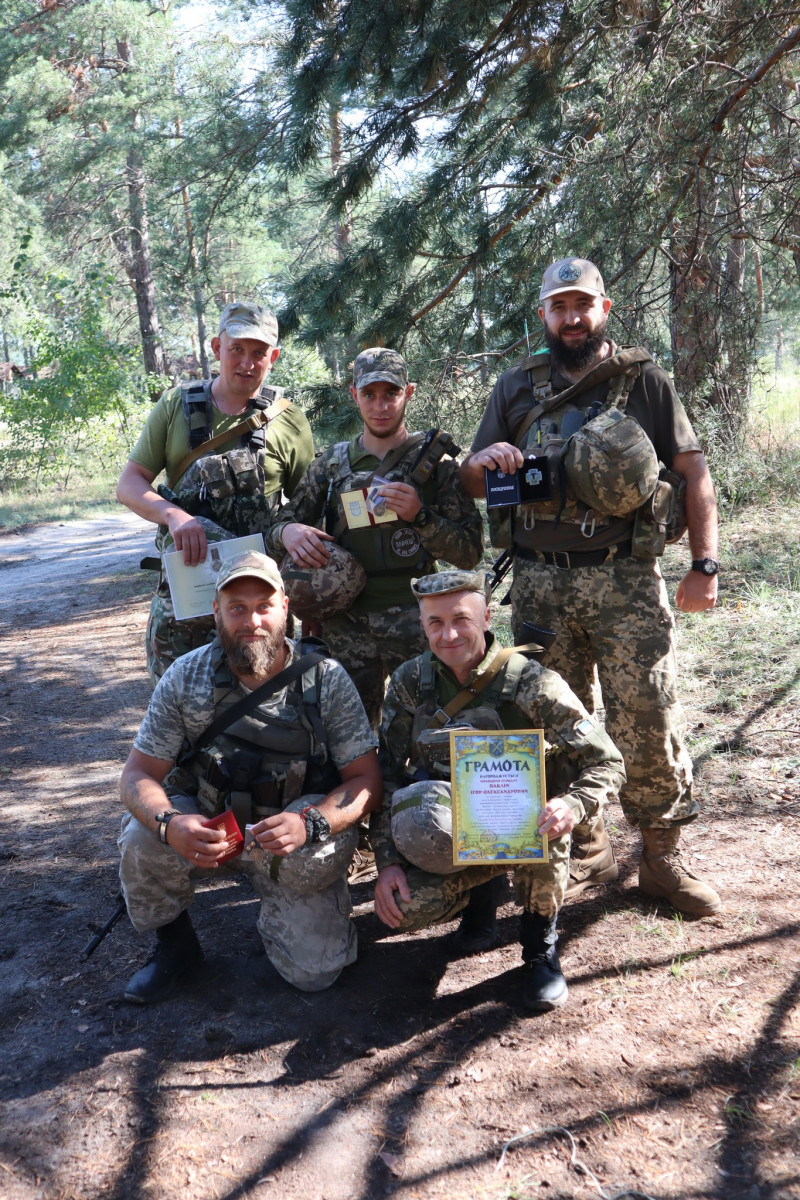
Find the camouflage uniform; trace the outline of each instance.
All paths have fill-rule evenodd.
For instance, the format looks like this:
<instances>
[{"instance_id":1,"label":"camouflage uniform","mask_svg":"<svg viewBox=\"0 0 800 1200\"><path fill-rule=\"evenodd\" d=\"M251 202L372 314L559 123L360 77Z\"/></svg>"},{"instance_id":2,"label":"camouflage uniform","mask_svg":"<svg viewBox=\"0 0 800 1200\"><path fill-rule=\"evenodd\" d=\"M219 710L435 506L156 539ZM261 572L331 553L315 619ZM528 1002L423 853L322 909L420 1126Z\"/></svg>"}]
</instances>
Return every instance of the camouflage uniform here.
<instances>
[{"instance_id":1,"label":"camouflage uniform","mask_svg":"<svg viewBox=\"0 0 800 1200\"><path fill-rule=\"evenodd\" d=\"M427 483L416 486L424 503L423 511L414 523L398 522L362 531L366 537L353 541L349 531L336 532L343 519L339 494L361 487L372 474L384 475L378 458L361 449L357 439L329 447L310 465L291 500L270 532L268 549L278 556L284 550L281 538L284 525L296 522L315 527L325 515L330 533L359 559L367 570L367 585L348 609L324 620L323 636L332 654L344 665L356 685L373 727L378 724L386 677L412 654L421 652L427 643L419 625L418 607L410 591L410 578L436 570L437 558L463 568L475 568L482 555L482 523L477 508L460 483L457 464L452 458L441 458ZM410 471L421 445L409 439L409 450L387 473L392 481L410 483ZM333 483L331 512L326 512L330 484Z\"/></svg>"},{"instance_id":2,"label":"camouflage uniform","mask_svg":"<svg viewBox=\"0 0 800 1200\"><path fill-rule=\"evenodd\" d=\"M595 708L592 684L595 665L601 686L608 731L624 756L628 780L619 797L626 817L635 827L665 827L695 818L699 808L692 794L692 764L683 743L686 719L677 698L673 618L656 558L640 559L631 555L633 518L601 518L591 538L577 521L556 521L551 512L526 526L520 521L514 522L514 579L511 595L514 640L528 641L522 626L525 621L556 631L557 637L541 662L564 676L590 712ZM660 461L670 468L676 454L701 449L668 376L652 362L645 362L631 389L625 411L643 427ZM473 453L498 441L513 441L517 428L533 402L527 361L500 376L472 446ZM605 382L572 399L570 407L583 410L606 399L610 384ZM553 374L553 391L568 387L570 380ZM588 553L599 560L583 566L580 557ZM530 447L538 435L535 423L528 435Z\"/></svg>"},{"instance_id":3,"label":"camouflage uniform","mask_svg":"<svg viewBox=\"0 0 800 1200\"><path fill-rule=\"evenodd\" d=\"M265 533L280 509L282 490L289 496L313 455L313 443L307 420L300 410L290 405L271 419L265 433L247 434L231 445L223 445L193 462L174 486L177 503L199 519L210 543L254 533ZM166 574L162 568L145 635L148 670L154 685L174 659L210 641L214 633L213 616L176 620ZM190 447L182 387L167 391L155 405L130 456L131 460L158 474L163 468L170 479ZM219 414L211 402L210 383L206 380L203 400L193 403L206 406L208 435L225 432L243 420L243 414ZM156 542L160 554L175 548L167 527L159 526ZM280 389L265 388L261 391L268 400L281 395Z\"/></svg>"},{"instance_id":4,"label":"camouflage uniform","mask_svg":"<svg viewBox=\"0 0 800 1200\"><path fill-rule=\"evenodd\" d=\"M548 744L548 792L565 796L578 821L597 816L606 800L615 796L625 776L620 753L559 676L530 659L522 666L514 698L502 697L510 664L501 669L495 680L452 719L455 726L473 710L493 707L502 728L543 728ZM476 866L441 875L419 869L400 853L392 837L392 811L395 793L407 782L409 765L415 758L413 735L416 715L423 701L423 654L404 664L392 677L386 694L381 729L381 763L385 781L385 797L381 809L372 815L370 831L379 870L391 864L403 866L413 898L408 906L397 900L406 913L405 930L416 929L451 918L466 906L470 889L507 869L501 864L496 867ZM526 911L554 917L562 902L568 878L570 837L566 835L548 841L549 863L515 867L516 897ZM463 689L449 669L431 655L437 686L436 703L442 708ZM470 679L485 670L501 648L489 632L485 657L472 673ZM447 826L449 783L437 783L440 825ZM421 824L420 839L426 837ZM420 845L421 859L426 847Z\"/></svg>"},{"instance_id":5,"label":"camouflage uniform","mask_svg":"<svg viewBox=\"0 0 800 1200\"><path fill-rule=\"evenodd\" d=\"M350 905L345 872L357 841L357 828L350 827L323 844L313 843L282 859L248 862L238 858L213 870L198 869L170 848L129 813L122 820L120 877L131 921L139 933L157 929L174 920L192 902L196 880L231 873L247 875L261 901L258 927L269 959L284 978L302 990L320 990L332 984L344 967L356 959L356 932L349 919ZM213 643L180 658L158 682L134 746L149 757L176 761L185 738L193 743L214 719L221 697L214 695ZM331 760L339 769L370 751L377 744L353 686L337 662L327 659L320 665L319 711ZM188 813L201 811L188 772L175 767L163 782L172 807ZM286 689L267 698L257 709L260 720L286 724ZM296 811L320 799L316 794L307 794L286 805ZM331 880L331 859L338 863L339 877Z\"/></svg>"}]
</instances>

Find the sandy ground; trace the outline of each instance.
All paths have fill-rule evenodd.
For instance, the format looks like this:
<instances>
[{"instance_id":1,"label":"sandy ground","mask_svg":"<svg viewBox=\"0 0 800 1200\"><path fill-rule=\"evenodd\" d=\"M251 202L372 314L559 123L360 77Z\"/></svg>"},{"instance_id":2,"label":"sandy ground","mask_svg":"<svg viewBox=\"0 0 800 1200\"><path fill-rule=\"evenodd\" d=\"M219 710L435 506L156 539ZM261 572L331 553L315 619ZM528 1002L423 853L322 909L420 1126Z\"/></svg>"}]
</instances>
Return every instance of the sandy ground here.
<instances>
[{"instance_id":1,"label":"sandy ground","mask_svg":"<svg viewBox=\"0 0 800 1200\"><path fill-rule=\"evenodd\" d=\"M243 885L221 880L201 890L192 912L208 960L197 983L156 1009L143 1011L121 1003L121 986L150 950L124 919L88 964L78 961L91 922L111 912L116 892L117 777L150 694L141 644L153 576L137 568L152 542L149 526L125 515L0 536L0 903L0 1005L2 1040L0 1195L7 1200L278 1197L338 1200L559 1197L800 1198L799 838L800 812L797 747L766 753L758 730L797 726L797 715L757 688L745 713L688 712L693 729L711 721L722 738L701 764L699 787L706 813L685 835L696 867L725 894L725 913L693 924L642 900L635 889L637 838L612 808L610 819L621 868L619 884L589 892L566 907L560 921L562 961L571 989L562 1011L532 1019L521 1008L516 906L502 910L502 946L470 960L452 958L452 926L401 938L388 936L371 912L369 883L353 889L361 957L328 993L300 996L267 965L255 928L255 900Z\"/></svg>"}]
</instances>

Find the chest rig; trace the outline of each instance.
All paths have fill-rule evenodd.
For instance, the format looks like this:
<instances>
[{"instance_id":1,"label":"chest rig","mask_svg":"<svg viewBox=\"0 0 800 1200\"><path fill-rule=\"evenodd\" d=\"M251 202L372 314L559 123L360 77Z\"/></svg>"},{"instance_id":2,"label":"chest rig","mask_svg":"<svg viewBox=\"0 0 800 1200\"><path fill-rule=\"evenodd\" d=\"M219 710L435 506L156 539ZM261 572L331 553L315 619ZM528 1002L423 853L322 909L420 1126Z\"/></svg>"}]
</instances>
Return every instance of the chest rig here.
<instances>
[{"instance_id":1,"label":"chest rig","mask_svg":"<svg viewBox=\"0 0 800 1200\"><path fill-rule=\"evenodd\" d=\"M237 537L267 530L280 506L280 488L268 496L264 495L265 476L264 461L272 420L290 404L283 397L283 389L263 387L258 397L249 402L245 417L256 418L241 436L237 447L221 453L210 452L194 459L179 477L170 481L170 487L176 487L175 498L178 504L193 515L207 518ZM190 455L212 439L214 411L210 380L181 385L181 407L187 424Z\"/></svg>"},{"instance_id":2,"label":"chest rig","mask_svg":"<svg viewBox=\"0 0 800 1200\"><path fill-rule=\"evenodd\" d=\"M231 808L240 827L278 812L307 792L326 794L339 782L339 773L330 759L319 709L319 698L322 666L316 663L287 687L285 698L278 711L263 715L258 707L229 725L175 774L174 784L196 797L199 808L210 817ZM216 720L241 700L242 694L229 667L221 646L217 641L212 650L213 695ZM313 638L296 643L295 657L320 646Z\"/></svg>"},{"instance_id":3,"label":"chest rig","mask_svg":"<svg viewBox=\"0 0 800 1200\"><path fill-rule=\"evenodd\" d=\"M408 483L415 487L425 507L432 504L436 495L435 469L445 455L455 457L460 451L449 434L434 429L425 434L413 434L404 445L389 453L378 467L369 471L354 471L349 454L349 442L335 443L328 453L327 471L329 483L325 506L325 529L342 546L353 554L363 566L368 576L389 573L402 573L410 577L434 571L434 562L423 546L419 533L412 525L401 520L358 529L349 529L338 499L340 493L370 486L375 475L396 482Z\"/></svg>"}]
</instances>

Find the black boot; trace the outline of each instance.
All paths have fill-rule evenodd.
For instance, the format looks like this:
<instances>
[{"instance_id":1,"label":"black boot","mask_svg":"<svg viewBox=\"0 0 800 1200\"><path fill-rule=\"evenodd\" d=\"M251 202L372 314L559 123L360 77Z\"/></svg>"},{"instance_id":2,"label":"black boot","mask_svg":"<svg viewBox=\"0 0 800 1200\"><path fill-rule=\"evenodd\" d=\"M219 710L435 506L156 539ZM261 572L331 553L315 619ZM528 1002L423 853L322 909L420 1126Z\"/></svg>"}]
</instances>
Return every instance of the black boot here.
<instances>
[{"instance_id":1,"label":"black boot","mask_svg":"<svg viewBox=\"0 0 800 1200\"><path fill-rule=\"evenodd\" d=\"M568 993L566 981L561 971L556 949L557 938L556 927L556 917L547 917L537 913L524 911L521 920L521 933L522 955L525 966L522 997L524 1007L535 1012L549 1011L564 1004Z\"/></svg>"},{"instance_id":2,"label":"black boot","mask_svg":"<svg viewBox=\"0 0 800 1200\"><path fill-rule=\"evenodd\" d=\"M124 998L129 1002L144 1005L157 1003L171 994L181 977L203 962L203 954L188 914L185 910L175 920L156 930L157 947L145 965L131 978L124 992Z\"/></svg>"},{"instance_id":3,"label":"black boot","mask_svg":"<svg viewBox=\"0 0 800 1200\"><path fill-rule=\"evenodd\" d=\"M498 875L485 883L475 886L470 890L468 903L461 915L461 921L454 938L454 947L459 954L464 956L486 951L497 945L498 937L496 917L496 909L508 899L508 883L506 875Z\"/></svg>"}]
</instances>

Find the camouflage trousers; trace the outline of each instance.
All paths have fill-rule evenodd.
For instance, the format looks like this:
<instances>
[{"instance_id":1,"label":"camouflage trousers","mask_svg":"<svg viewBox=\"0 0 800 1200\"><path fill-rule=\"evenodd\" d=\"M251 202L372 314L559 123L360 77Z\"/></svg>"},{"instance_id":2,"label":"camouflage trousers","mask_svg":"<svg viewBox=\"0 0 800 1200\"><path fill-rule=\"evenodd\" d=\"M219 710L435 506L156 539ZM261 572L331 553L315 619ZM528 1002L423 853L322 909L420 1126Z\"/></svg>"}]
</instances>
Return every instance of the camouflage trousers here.
<instances>
[{"instance_id":1,"label":"camouflage trousers","mask_svg":"<svg viewBox=\"0 0 800 1200\"><path fill-rule=\"evenodd\" d=\"M363 703L372 728L378 730L387 677L403 663L423 652L428 646L420 625L418 604L392 606L387 610L363 613L348 612L337 614L324 622L323 637L333 657L341 663L354 683Z\"/></svg>"},{"instance_id":2,"label":"camouflage trousers","mask_svg":"<svg viewBox=\"0 0 800 1200\"><path fill-rule=\"evenodd\" d=\"M692 794L692 763L684 744L686 720L677 696L673 617L658 563L630 558L593 567L564 569L516 558L511 593L513 631L517 643L529 640L521 629L524 620L556 631L556 641L540 661L563 676L591 713L594 708L594 670L596 665L602 695L607 732L623 754L628 778L619 798L626 818L634 827L666 827L694 819L700 809Z\"/></svg>"},{"instance_id":3,"label":"camouflage trousers","mask_svg":"<svg viewBox=\"0 0 800 1200\"><path fill-rule=\"evenodd\" d=\"M471 866L447 875L432 874L413 865L403 866L411 895L411 902L397 901L404 914L403 924L396 932L411 932L453 919L468 903L470 890L509 869L508 863L494 866ZM569 876L570 835L565 835L549 842L549 862L530 865L518 865L513 868L516 899L526 911L539 913L549 917L557 915L562 903Z\"/></svg>"},{"instance_id":4,"label":"camouflage trousers","mask_svg":"<svg viewBox=\"0 0 800 1200\"><path fill-rule=\"evenodd\" d=\"M257 927L270 961L284 979L302 991L320 991L334 983L345 966L354 962L357 956L357 933L350 919L351 904L345 876L313 893L298 893L272 879L268 868L236 858L216 869L195 868L131 815L123 815L119 845L121 853L120 880L132 924L139 933L150 932L172 921L193 902L196 881L234 875L247 876L261 902ZM194 798L181 794L170 794L170 805L186 813L198 812ZM358 831L350 828L336 838L350 838L354 850ZM304 855L305 847L294 853Z\"/></svg>"}]
</instances>

